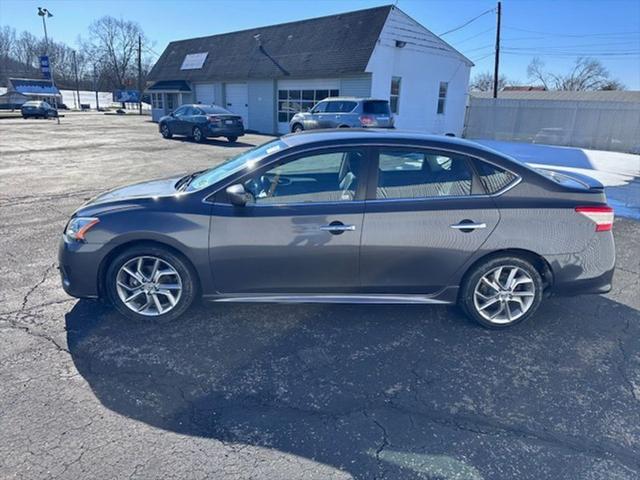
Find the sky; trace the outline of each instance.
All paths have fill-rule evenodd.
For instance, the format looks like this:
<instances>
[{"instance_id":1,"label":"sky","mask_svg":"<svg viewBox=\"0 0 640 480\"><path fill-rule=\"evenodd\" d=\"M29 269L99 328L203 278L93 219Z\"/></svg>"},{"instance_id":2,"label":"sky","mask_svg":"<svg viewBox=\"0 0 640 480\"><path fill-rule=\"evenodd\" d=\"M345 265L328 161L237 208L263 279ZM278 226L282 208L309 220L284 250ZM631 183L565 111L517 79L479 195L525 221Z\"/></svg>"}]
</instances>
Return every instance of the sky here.
<instances>
[{"instance_id":1,"label":"sky","mask_svg":"<svg viewBox=\"0 0 640 480\"><path fill-rule=\"evenodd\" d=\"M42 21L36 14L38 6L48 8L54 15L47 23L49 35L55 39L76 47L78 36L87 36L87 27L94 19L107 15L133 20L139 23L152 43L151 51L161 53L170 41L214 34L396 3L399 8L436 34L442 34L495 7L497 2L490 0L366 0L44 0L0 0L0 25L10 25L18 31L26 30L36 35L42 35ZM534 56L541 57L549 71L565 74L579 55L599 58L614 78L622 82L629 90L640 90L640 0L502 0L501 71L508 79L528 84L527 67ZM491 10L459 30L446 34L443 38L476 63L471 75L492 71L496 16Z\"/></svg>"}]
</instances>

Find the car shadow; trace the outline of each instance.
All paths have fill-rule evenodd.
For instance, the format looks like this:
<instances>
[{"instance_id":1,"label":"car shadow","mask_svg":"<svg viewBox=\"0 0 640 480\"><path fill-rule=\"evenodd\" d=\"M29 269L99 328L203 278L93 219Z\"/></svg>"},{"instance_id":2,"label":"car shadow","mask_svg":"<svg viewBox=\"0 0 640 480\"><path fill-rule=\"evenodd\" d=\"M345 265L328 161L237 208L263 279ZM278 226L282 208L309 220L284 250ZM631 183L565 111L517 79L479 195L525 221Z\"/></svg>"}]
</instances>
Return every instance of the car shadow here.
<instances>
[{"instance_id":1,"label":"car shadow","mask_svg":"<svg viewBox=\"0 0 640 480\"><path fill-rule=\"evenodd\" d=\"M200 143L206 145L211 145L224 147L229 148L240 148L253 147L257 145L255 144L241 141L231 142L227 141L226 139L220 140L212 138L207 138ZM196 143L192 138L184 136L173 136L170 140L192 143Z\"/></svg>"},{"instance_id":2,"label":"car shadow","mask_svg":"<svg viewBox=\"0 0 640 480\"><path fill-rule=\"evenodd\" d=\"M638 353L638 311L602 296L548 300L533 321L502 331L486 331L467 320L456 308L443 306L203 304L192 308L181 321L165 325L131 323L101 303L80 300L66 316L67 343L76 367L105 407L125 416L171 432L217 439L228 444L251 445L293 454L340 469L359 479L381 476L409 479L489 478L502 461L508 467L512 455L500 456L502 446L512 452L521 444L519 472L529 470L535 479L540 460L557 451L558 465L570 465L566 445L579 445L596 457L609 458L640 471L638 444L627 444L625 438L640 434L640 415L624 377L628 363ZM607 422L592 412L606 412ZM619 432L609 425L626 425ZM537 455L525 452L532 447ZM489 450L484 439L493 443Z\"/></svg>"}]
</instances>

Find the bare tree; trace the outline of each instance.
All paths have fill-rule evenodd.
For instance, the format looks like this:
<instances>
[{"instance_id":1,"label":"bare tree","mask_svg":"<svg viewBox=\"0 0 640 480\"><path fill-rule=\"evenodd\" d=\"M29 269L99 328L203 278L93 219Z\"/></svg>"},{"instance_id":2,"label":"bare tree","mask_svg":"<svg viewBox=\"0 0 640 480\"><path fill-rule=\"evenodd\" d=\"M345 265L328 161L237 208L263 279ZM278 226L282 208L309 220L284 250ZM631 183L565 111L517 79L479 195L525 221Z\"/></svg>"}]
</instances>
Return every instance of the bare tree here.
<instances>
[{"instance_id":1,"label":"bare tree","mask_svg":"<svg viewBox=\"0 0 640 480\"><path fill-rule=\"evenodd\" d=\"M124 86L137 76L136 67L138 36L142 37L144 44L146 39L141 28L137 23L108 16L105 16L91 24L89 28L89 38L86 44L92 57L101 60L100 66L102 75L111 83L112 87L117 88Z\"/></svg>"},{"instance_id":2,"label":"bare tree","mask_svg":"<svg viewBox=\"0 0 640 480\"><path fill-rule=\"evenodd\" d=\"M13 53L15 45L16 39L16 35L15 30L9 26L0 27L0 57L11 57Z\"/></svg>"},{"instance_id":3,"label":"bare tree","mask_svg":"<svg viewBox=\"0 0 640 480\"><path fill-rule=\"evenodd\" d=\"M537 57L532 60L527 69L528 78L541 82L547 90L567 90L571 91L624 89L624 85L617 81L609 78L609 73L599 60L593 58L581 57L577 58L570 72L566 74L558 74L546 71L544 62Z\"/></svg>"},{"instance_id":4,"label":"bare tree","mask_svg":"<svg viewBox=\"0 0 640 480\"><path fill-rule=\"evenodd\" d=\"M493 74L489 72L483 72L475 75L470 83L470 89L474 91L492 91L493 87L494 79ZM514 85L518 83L513 81L508 80L506 76L500 75L498 78L498 89L501 90L508 85Z\"/></svg>"}]
</instances>

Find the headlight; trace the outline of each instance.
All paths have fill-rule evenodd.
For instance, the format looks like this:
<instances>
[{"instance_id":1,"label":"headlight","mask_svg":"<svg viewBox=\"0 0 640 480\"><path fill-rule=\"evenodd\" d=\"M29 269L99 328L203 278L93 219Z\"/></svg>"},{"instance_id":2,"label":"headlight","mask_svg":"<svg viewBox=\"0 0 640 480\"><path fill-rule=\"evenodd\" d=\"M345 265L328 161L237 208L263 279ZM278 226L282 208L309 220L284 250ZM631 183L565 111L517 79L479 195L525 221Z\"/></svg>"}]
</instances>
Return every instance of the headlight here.
<instances>
[{"instance_id":1,"label":"headlight","mask_svg":"<svg viewBox=\"0 0 640 480\"><path fill-rule=\"evenodd\" d=\"M65 236L69 239L75 241L86 241L85 236L88 231L99 222L99 219L94 217L77 217L71 219L68 224L65 230Z\"/></svg>"}]
</instances>

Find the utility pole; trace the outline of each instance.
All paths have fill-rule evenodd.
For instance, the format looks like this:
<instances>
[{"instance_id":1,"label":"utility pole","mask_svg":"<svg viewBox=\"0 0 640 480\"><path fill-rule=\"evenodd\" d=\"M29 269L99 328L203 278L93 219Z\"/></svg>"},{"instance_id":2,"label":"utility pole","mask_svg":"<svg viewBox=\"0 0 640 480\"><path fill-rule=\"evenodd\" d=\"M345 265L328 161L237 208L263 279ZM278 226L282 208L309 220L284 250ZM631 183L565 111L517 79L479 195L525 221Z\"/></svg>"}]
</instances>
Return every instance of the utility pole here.
<instances>
[{"instance_id":1,"label":"utility pole","mask_svg":"<svg viewBox=\"0 0 640 480\"><path fill-rule=\"evenodd\" d=\"M96 104L96 111L99 111L99 104L98 85L98 81L96 63L94 63L93 66L94 88L95 92Z\"/></svg>"},{"instance_id":2,"label":"utility pole","mask_svg":"<svg viewBox=\"0 0 640 480\"><path fill-rule=\"evenodd\" d=\"M141 54L141 37L139 34L138 41L138 79L139 103L139 115L142 115L142 77Z\"/></svg>"},{"instance_id":3,"label":"utility pole","mask_svg":"<svg viewBox=\"0 0 640 480\"><path fill-rule=\"evenodd\" d=\"M497 20L496 39L495 50L494 71L493 94L493 99L497 98L498 93L499 71L500 40L501 20L501 3L502 2L498 1L497 6Z\"/></svg>"},{"instance_id":4,"label":"utility pole","mask_svg":"<svg viewBox=\"0 0 640 480\"><path fill-rule=\"evenodd\" d=\"M73 51L74 68L75 74L76 87L77 101L77 107L80 111L81 105L79 89L79 83L78 70L76 52L74 49Z\"/></svg>"}]
</instances>

